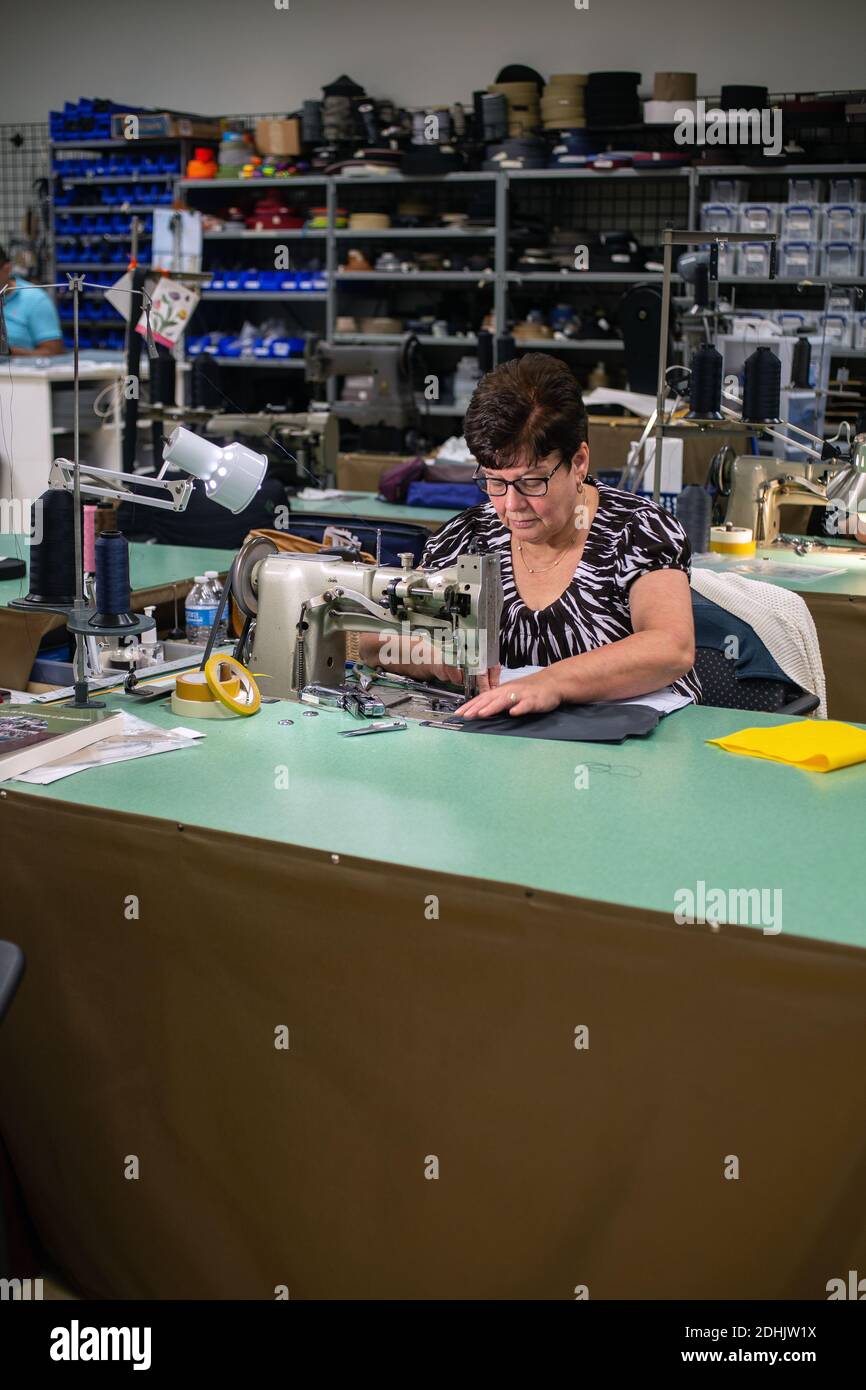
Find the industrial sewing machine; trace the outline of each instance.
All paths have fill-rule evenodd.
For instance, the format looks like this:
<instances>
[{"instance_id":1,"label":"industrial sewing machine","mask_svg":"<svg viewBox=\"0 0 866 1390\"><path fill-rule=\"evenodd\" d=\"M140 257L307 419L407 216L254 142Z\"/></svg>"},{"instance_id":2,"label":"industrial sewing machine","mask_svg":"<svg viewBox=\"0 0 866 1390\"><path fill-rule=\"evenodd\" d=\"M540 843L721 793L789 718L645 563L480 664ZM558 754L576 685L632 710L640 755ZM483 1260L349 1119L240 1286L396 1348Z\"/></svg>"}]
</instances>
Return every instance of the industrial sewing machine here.
<instances>
[{"instance_id":1,"label":"industrial sewing machine","mask_svg":"<svg viewBox=\"0 0 866 1390\"><path fill-rule=\"evenodd\" d=\"M728 448L716 466L716 483L722 497L727 497L724 523L751 529L758 545L772 544L782 532L806 532L808 518L802 516L786 521L784 515L786 508L818 508L827 509L827 532L833 535L856 537L859 516L860 531L866 535L866 435L860 434L852 441L849 456L797 463L772 457L749 455L738 456Z\"/></svg>"},{"instance_id":2,"label":"industrial sewing machine","mask_svg":"<svg viewBox=\"0 0 866 1390\"><path fill-rule=\"evenodd\" d=\"M422 635L433 640L440 661L463 669L467 694L477 677L499 662L499 637L502 597L499 555L464 553L450 567L432 572L411 567L411 555L404 555L400 568L316 554L277 551L272 541L256 536L246 542L233 567L232 592L249 626L249 658L264 696L295 697L309 685L341 686L344 680L347 633L382 633L394 636L394 661L408 661L407 649Z\"/></svg>"}]
</instances>

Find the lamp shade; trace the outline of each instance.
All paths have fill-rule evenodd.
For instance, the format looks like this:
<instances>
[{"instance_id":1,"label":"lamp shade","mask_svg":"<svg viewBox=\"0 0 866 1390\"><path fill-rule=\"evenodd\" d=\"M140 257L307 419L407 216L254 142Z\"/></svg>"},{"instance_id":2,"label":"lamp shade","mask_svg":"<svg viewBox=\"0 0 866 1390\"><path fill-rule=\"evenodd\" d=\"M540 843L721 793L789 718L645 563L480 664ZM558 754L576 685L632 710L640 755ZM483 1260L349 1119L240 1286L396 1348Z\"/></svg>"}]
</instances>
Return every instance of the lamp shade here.
<instances>
[{"instance_id":1,"label":"lamp shade","mask_svg":"<svg viewBox=\"0 0 866 1390\"><path fill-rule=\"evenodd\" d=\"M267 468L267 455L259 454L236 442L223 448L179 425L172 433L163 451L163 460L202 480L208 497L234 514L246 508L262 484Z\"/></svg>"}]
</instances>

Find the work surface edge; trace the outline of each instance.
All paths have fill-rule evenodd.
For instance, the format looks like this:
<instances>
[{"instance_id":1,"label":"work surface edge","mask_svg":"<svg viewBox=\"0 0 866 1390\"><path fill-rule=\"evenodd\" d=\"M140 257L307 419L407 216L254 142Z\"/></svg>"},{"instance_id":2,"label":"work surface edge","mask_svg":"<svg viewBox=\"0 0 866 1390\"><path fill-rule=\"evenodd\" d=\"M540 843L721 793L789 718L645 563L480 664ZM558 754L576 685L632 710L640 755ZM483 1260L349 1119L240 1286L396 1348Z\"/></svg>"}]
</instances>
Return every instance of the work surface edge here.
<instances>
[{"instance_id":1,"label":"work surface edge","mask_svg":"<svg viewBox=\"0 0 866 1390\"><path fill-rule=\"evenodd\" d=\"M207 721L205 738L186 750L91 770L46 787L7 782L2 790L10 808L19 796L36 796L116 814L133 814L372 862L456 875L670 914L678 891L702 882L725 889L754 888L782 893L783 932L860 946L866 944L864 911L852 889L866 776L866 764L823 775L757 759L732 756L704 741L742 728L790 722L775 716L693 706L667 718L648 738L612 745L480 737L413 726L401 733L345 740L337 730L358 725L336 710L308 720L299 705L280 701L247 720ZM131 711L165 729L183 722L164 707L146 706ZM577 768L588 768L588 787L578 786ZM114 708L130 708L113 696Z\"/></svg>"}]
</instances>

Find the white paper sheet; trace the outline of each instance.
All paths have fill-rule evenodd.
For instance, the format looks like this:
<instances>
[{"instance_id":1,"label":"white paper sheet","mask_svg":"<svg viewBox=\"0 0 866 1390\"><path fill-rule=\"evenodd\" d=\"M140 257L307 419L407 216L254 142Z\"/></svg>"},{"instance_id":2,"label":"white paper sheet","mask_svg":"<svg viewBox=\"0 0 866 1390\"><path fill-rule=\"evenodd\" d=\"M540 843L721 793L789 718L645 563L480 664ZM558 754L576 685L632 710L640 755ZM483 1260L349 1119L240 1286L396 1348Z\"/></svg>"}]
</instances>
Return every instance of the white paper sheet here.
<instances>
[{"instance_id":1,"label":"white paper sheet","mask_svg":"<svg viewBox=\"0 0 866 1390\"><path fill-rule=\"evenodd\" d=\"M188 733L179 735L161 729L134 715L123 712L124 726L122 733L111 736L56 761L34 769L13 780L38 785L47 785L86 769L145 757L195 746Z\"/></svg>"}]
</instances>

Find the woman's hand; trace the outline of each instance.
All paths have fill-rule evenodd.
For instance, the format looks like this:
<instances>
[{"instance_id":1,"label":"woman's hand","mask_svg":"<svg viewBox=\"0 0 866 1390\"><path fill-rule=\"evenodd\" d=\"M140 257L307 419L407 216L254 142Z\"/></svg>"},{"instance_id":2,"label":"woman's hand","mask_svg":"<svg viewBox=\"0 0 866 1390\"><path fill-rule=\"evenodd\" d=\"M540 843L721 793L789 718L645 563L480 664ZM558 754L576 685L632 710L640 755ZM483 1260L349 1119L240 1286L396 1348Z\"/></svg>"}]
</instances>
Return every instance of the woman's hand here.
<instances>
[{"instance_id":1,"label":"woman's hand","mask_svg":"<svg viewBox=\"0 0 866 1390\"><path fill-rule=\"evenodd\" d=\"M501 665L492 666L486 673L479 674L477 678L477 685L479 694L489 691L498 687L500 682Z\"/></svg>"},{"instance_id":2,"label":"woman's hand","mask_svg":"<svg viewBox=\"0 0 866 1390\"><path fill-rule=\"evenodd\" d=\"M457 709L455 713L467 718L488 717L505 712L516 715L548 712L557 708L561 702L561 694L553 677L549 671L542 671L484 691ZM498 668L494 668L498 679Z\"/></svg>"},{"instance_id":3,"label":"woman's hand","mask_svg":"<svg viewBox=\"0 0 866 1390\"><path fill-rule=\"evenodd\" d=\"M434 644L428 637L415 637L405 642L389 633L367 634L360 634L358 647L359 657L365 664L408 677L416 681L423 682L435 679L462 687L463 675L461 668L444 664ZM396 654L392 658L391 651L396 647Z\"/></svg>"}]
</instances>

